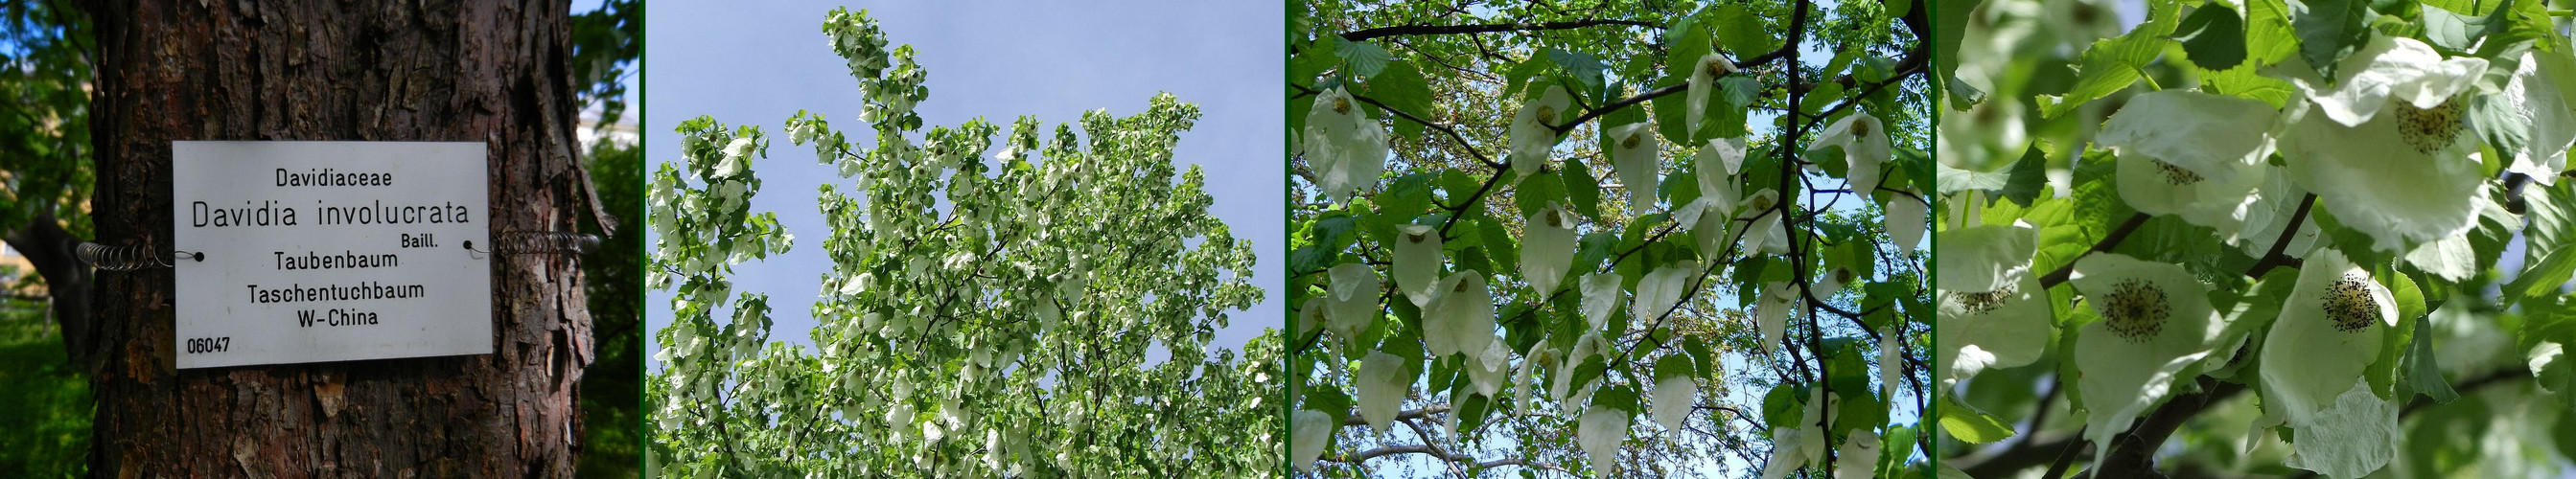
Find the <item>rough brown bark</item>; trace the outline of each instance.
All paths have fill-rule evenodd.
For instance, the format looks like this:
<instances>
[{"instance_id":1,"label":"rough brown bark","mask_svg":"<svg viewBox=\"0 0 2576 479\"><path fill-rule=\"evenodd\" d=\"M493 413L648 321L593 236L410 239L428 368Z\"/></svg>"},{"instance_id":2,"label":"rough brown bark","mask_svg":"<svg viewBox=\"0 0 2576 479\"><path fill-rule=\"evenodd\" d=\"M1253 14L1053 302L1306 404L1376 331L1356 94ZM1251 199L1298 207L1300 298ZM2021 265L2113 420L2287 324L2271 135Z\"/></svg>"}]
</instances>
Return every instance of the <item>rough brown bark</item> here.
<instances>
[{"instance_id":1,"label":"rough brown bark","mask_svg":"<svg viewBox=\"0 0 2576 479\"><path fill-rule=\"evenodd\" d=\"M95 227L102 242L149 245L166 253L171 235L171 140L483 141L489 145L489 220L494 231L572 231L584 204L575 153L567 3L556 1L257 2L180 0L98 0L85 5L97 23L98 81L91 115L96 147ZM185 370L174 370L172 269L97 273L93 345L73 353L91 373L98 404L91 468L94 477L570 477L578 448L577 384L592 352L581 274L570 256L501 256L493 262L493 311L455 311L492 317L496 338L492 355Z\"/></svg>"}]
</instances>

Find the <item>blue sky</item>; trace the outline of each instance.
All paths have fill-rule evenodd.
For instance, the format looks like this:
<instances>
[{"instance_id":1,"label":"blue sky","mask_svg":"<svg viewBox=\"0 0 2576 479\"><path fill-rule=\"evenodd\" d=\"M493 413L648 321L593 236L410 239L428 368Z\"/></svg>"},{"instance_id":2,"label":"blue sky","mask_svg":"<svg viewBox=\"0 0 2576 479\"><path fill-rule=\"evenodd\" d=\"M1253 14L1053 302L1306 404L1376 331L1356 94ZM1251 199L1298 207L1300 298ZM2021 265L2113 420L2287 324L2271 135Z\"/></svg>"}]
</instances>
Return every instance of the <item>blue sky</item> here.
<instances>
[{"instance_id":1,"label":"blue sky","mask_svg":"<svg viewBox=\"0 0 2576 479\"><path fill-rule=\"evenodd\" d=\"M1213 343L1237 349L1266 327L1284 326L1284 230L1283 109L1276 82L1282 75L1283 10L1272 4L1251 2L1129 1L1075 5L1062 2L906 2L885 4L798 1L788 2L664 3L647 8L643 137L649 165L678 160L676 123L703 113L731 125L759 125L774 135L798 108L824 113L842 128L853 128L862 99L842 60L831 51L818 25L836 5L869 10L893 43L914 45L932 96L918 108L927 125L955 125L979 116L1001 124L1026 113L1052 125L1078 120L1080 112L1102 108L1121 116L1141 112L1152 95L1165 90L1200 106L1203 115L1177 146L1176 161L1204 167L1216 215L1231 225L1237 238L1252 240L1260 257L1252 280L1267 291L1265 302L1234 314ZM815 163L808 149L780 147L753 166L765 183L751 209L775 212L799 241L791 253L736 267L737 290L769 294L775 322L772 339L810 345L810 306L830 265L818 242L830 232L816 208L816 189L826 181L849 188L832 167ZM669 291L651 292L646 319L654 330L670 322Z\"/></svg>"}]
</instances>

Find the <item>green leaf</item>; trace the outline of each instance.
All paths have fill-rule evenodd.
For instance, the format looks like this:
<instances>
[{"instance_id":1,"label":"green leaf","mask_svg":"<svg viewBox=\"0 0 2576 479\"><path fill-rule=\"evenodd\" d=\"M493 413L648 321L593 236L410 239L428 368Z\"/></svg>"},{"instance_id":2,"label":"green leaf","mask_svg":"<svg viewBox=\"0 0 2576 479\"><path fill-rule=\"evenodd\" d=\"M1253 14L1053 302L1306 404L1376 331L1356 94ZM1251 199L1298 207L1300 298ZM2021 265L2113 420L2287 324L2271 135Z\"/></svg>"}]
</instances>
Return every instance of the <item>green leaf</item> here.
<instances>
[{"instance_id":1,"label":"green leaf","mask_svg":"<svg viewBox=\"0 0 2576 479\"><path fill-rule=\"evenodd\" d=\"M1566 203L1567 191L1561 175L1542 173L1523 179L1514 187L1513 194L1516 209L1523 218L1533 215L1546 208L1549 202Z\"/></svg>"},{"instance_id":2,"label":"green leaf","mask_svg":"<svg viewBox=\"0 0 2576 479\"><path fill-rule=\"evenodd\" d=\"M1336 387L1327 385L1320 387L1312 385L1306 387L1302 408L1326 413L1332 416L1332 424L1343 424L1353 412L1354 402L1350 396Z\"/></svg>"},{"instance_id":3,"label":"green leaf","mask_svg":"<svg viewBox=\"0 0 2576 479\"><path fill-rule=\"evenodd\" d=\"M1383 48L1373 44L1362 42L1352 42L1338 36L1334 37L1335 52L1344 60L1349 68L1348 75L1363 78L1375 76L1385 68L1390 58L1389 53Z\"/></svg>"},{"instance_id":4,"label":"green leaf","mask_svg":"<svg viewBox=\"0 0 2576 479\"><path fill-rule=\"evenodd\" d=\"M1665 58L1665 77L1689 78L1699 67L1698 60L1712 51L1712 37L1706 29L1695 24L1692 17L1682 16L1668 32L1670 41L1667 46L1669 50Z\"/></svg>"},{"instance_id":5,"label":"green leaf","mask_svg":"<svg viewBox=\"0 0 2576 479\"><path fill-rule=\"evenodd\" d=\"M2171 38L2181 42L2190 61L2201 68L2212 70L2227 70L2243 62L2248 53L2243 21L2232 8L2218 3L2210 3L2195 9L2192 14L2182 20L2175 33Z\"/></svg>"},{"instance_id":6,"label":"green leaf","mask_svg":"<svg viewBox=\"0 0 2576 479\"><path fill-rule=\"evenodd\" d=\"M1416 118L1430 118L1433 114L1433 96L1422 74L1409 62L1390 62L1382 72L1369 78L1367 88L1368 96L1387 106ZM1388 114L1388 118L1394 120L1394 130L1400 137L1410 139L1417 138L1423 133L1425 125L1398 115Z\"/></svg>"},{"instance_id":7,"label":"green leaf","mask_svg":"<svg viewBox=\"0 0 2576 479\"><path fill-rule=\"evenodd\" d=\"M1587 166L1578 158L1569 158L1561 163L1562 181L1574 211L1588 218L1598 220L1603 218L1599 209L1600 196L1598 179L1589 172Z\"/></svg>"},{"instance_id":8,"label":"green leaf","mask_svg":"<svg viewBox=\"0 0 2576 479\"><path fill-rule=\"evenodd\" d=\"M2571 241L2576 241L2576 185L2562 183L2551 187L2542 188L2535 185L2526 188L2525 197L2529 226L2523 231L2526 237L2524 268L2502 291L2506 301L2515 301L2519 298L2534 298L2553 295L2576 271L2576 247L2569 247Z\"/></svg>"},{"instance_id":9,"label":"green leaf","mask_svg":"<svg viewBox=\"0 0 2576 479\"><path fill-rule=\"evenodd\" d=\"M2031 205L2047 182L2045 166L2046 160L2043 151L2035 144L2011 168L2005 178L2003 187L1994 190L1998 196L2026 206Z\"/></svg>"},{"instance_id":10,"label":"green leaf","mask_svg":"<svg viewBox=\"0 0 2576 479\"><path fill-rule=\"evenodd\" d=\"M1944 432L1961 441L1973 444L1989 444L2009 438L2014 435L2014 431L1999 419L1964 404L1945 398L1945 403L1937 409L1940 417L1940 423Z\"/></svg>"},{"instance_id":11,"label":"green leaf","mask_svg":"<svg viewBox=\"0 0 2576 479\"><path fill-rule=\"evenodd\" d=\"M2406 377L2404 391L2410 392L2399 397L2403 399L2418 393L2431 397L2438 403L2448 403L2458 398L2458 394L2443 377L2432 349L2432 337L2436 335L2429 327L2432 317L2419 318L2419 323L2402 364L2402 369Z\"/></svg>"},{"instance_id":12,"label":"green leaf","mask_svg":"<svg viewBox=\"0 0 2576 479\"><path fill-rule=\"evenodd\" d=\"M1599 58L1591 54L1574 52L1552 47L1545 49L1546 57L1582 86L1580 89L1571 89L1588 98L1593 97L1602 89L1604 80L1603 72L1607 67Z\"/></svg>"},{"instance_id":13,"label":"green leaf","mask_svg":"<svg viewBox=\"0 0 2576 479\"><path fill-rule=\"evenodd\" d=\"M2459 14L2442 8L2427 4L2421 6L2421 14L2426 41L2436 47L2456 52L2467 51L2475 47L2477 41L2485 35L2487 29L2486 18Z\"/></svg>"},{"instance_id":14,"label":"green leaf","mask_svg":"<svg viewBox=\"0 0 2576 479\"><path fill-rule=\"evenodd\" d=\"M2332 79L2337 63L2367 41L2369 33L2367 26L2375 16L2361 0L2319 0L2305 1L2291 0L2288 4L2292 26L2298 36L2301 56L2322 75Z\"/></svg>"},{"instance_id":15,"label":"green leaf","mask_svg":"<svg viewBox=\"0 0 2576 479\"><path fill-rule=\"evenodd\" d=\"M2257 64L2268 65L2278 62L2299 51L2298 37L2289 19L2288 7L2283 0L2247 0L2246 5L2247 41L2248 55Z\"/></svg>"},{"instance_id":16,"label":"green leaf","mask_svg":"<svg viewBox=\"0 0 2576 479\"><path fill-rule=\"evenodd\" d=\"M1414 173L1396 177L1389 185L1387 189L1375 198L1380 206L1379 212L1401 221L1408 221L1430 209L1432 204L1431 181L1438 175L1434 173Z\"/></svg>"},{"instance_id":17,"label":"green leaf","mask_svg":"<svg viewBox=\"0 0 2576 479\"><path fill-rule=\"evenodd\" d=\"M1742 3L1729 2L1715 8L1714 35L1738 58L1746 58L1766 53L1779 48L1776 37L1764 30L1764 21L1753 13Z\"/></svg>"},{"instance_id":18,"label":"green leaf","mask_svg":"<svg viewBox=\"0 0 2576 479\"><path fill-rule=\"evenodd\" d=\"M1934 30L1936 52L1933 56L1939 76L1937 80L1945 84L1950 97L1947 102L1953 110L1964 111L1982 100L1983 93L1955 78L1958 65L1957 57L1970 19L1983 0L1964 0L1960 1L1945 1L1934 3L1937 10L1933 16L1936 23Z\"/></svg>"},{"instance_id":19,"label":"green leaf","mask_svg":"<svg viewBox=\"0 0 2576 479\"><path fill-rule=\"evenodd\" d=\"M2096 41L2080 55L2076 84L2065 95L2042 95L2035 98L2045 118L2054 118L2083 104L2128 87L2140 78L2141 68L2154 61L2171 41L2166 38L2175 28L2176 7L2171 2L2156 2L2150 5L2149 20L2122 36Z\"/></svg>"}]
</instances>

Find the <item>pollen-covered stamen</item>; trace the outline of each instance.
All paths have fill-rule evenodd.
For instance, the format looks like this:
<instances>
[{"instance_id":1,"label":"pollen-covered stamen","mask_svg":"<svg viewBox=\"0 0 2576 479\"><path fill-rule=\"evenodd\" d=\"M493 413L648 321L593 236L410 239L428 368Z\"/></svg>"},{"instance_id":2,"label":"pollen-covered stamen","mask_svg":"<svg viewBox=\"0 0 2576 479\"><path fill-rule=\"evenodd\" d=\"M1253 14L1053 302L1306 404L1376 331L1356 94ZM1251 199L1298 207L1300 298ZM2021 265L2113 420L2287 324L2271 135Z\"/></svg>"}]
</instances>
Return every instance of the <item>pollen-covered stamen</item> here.
<instances>
[{"instance_id":1,"label":"pollen-covered stamen","mask_svg":"<svg viewBox=\"0 0 2576 479\"><path fill-rule=\"evenodd\" d=\"M1867 121L1853 121L1851 131L1855 137L1871 135L1871 123Z\"/></svg>"},{"instance_id":2,"label":"pollen-covered stamen","mask_svg":"<svg viewBox=\"0 0 2576 479\"><path fill-rule=\"evenodd\" d=\"M2323 306L2327 317L2333 322L2336 329L2343 332L2358 332L2368 328L2377 321L2378 305L2372 297L2367 277L2356 274L2349 274L2329 287Z\"/></svg>"},{"instance_id":3,"label":"pollen-covered stamen","mask_svg":"<svg viewBox=\"0 0 2576 479\"><path fill-rule=\"evenodd\" d=\"M1708 62L1705 67L1709 72L1711 77L1722 77L1729 73L1732 69L1732 65L1723 59L1719 59Z\"/></svg>"},{"instance_id":4,"label":"pollen-covered stamen","mask_svg":"<svg viewBox=\"0 0 2576 479\"><path fill-rule=\"evenodd\" d=\"M1346 98L1335 98L1333 108L1334 112L1338 114L1346 114L1350 112L1350 100Z\"/></svg>"},{"instance_id":5,"label":"pollen-covered stamen","mask_svg":"<svg viewBox=\"0 0 2576 479\"><path fill-rule=\"evenodd\" d=\"M2459 133L2465 129L2465 116L2466 102L2455 97L2432 109L2421 109L2401 101L2394 106L2398 116L2401 139L2419 153L2428 154L2450 147L2457 139Z\"/></svg>"},{"instance_id":6,"label":"pollen-covered stamen","mask_svg":"<svg viewBox=\"0 0 2576 479\"><path fill-rule=\"evenodd\" d=\"M2104 323L2115 334L2131 342L2143 342L2155 337L2172 311L2165 292L2158 286L2143 280L2131 279L2115 284L2112 292L2104 297L2097 310L2104 315Z\"/></svg>"},{"instance_id":7,"label":"pollen-covered stamen","mask_svg":"<svg viewBox=\"0 0 2576 479\"><path fill-rule=\"evenodd\" d=\"M1556 109L1551 106L1543 106L1539 107L1534 119L1541 126L1552 126L1556 121Z\"/></svg>"},{"instance_id":8,"label":"pollen-covered stamen","mask_svg":"<svg viewBox=\"0 0 2576 479\"><path fill-rule=\"evenodd\" d=\"M1983 314L2000 308L2006 300L2012 297L2016 292L2016 285L2006 285L1994 291L1975 293L1953 292L1952 296L1961 304L1968 314Z\"/></svg>"},{"instance_id":9,"label":"pollen-covered stamen","mask_svg":"<svg viewBox=\"0 0 2576 479\"><path fill-rule=\"evenodd\" d=\"M1421 243L1427 239L1427 234L1423 233L1407 233L1405 236L1405 240L1409 243Z\"/></svg>"},{"instance_id":10,"label":"pollen-covered stamen","mask_svg":"<svg viewBox=\"0 0 2576 479\"><path fill-rule=\"evenodd\" d=\"M1468 284L1464 281L1458 281L1453 289L1453 292L1458 293L1464 293L1469 289Z\"/></svg>"},{"instance_id":11,"label":"pollen-covered stamen","mask_svg":"<svg viewBox=\"0 0 2576 479\"><path fill-rule=\"evenodd\" d=\"M2153 161L2166 180L2173 185L2190 185L2204 180L2204 178L2189 170L2161 161Z\"/></svg>"},{"instance_id":12,"label":"pollen-covered stamen","mask_svg":"<svg viewBox=\"0 0 2576 479\"><path fill-rule=\"evenodd\" d=\"M1624 148L1636 148L1640 142L1643 135L1641 134L1632 134L1623 139L1620 145Z\"/></svg>"},{"instance_id":13,"label":"pollen-covered stamen","mask_svg":"<svg viewBox=\"0 0 2576 479\"><path fill-rule=\"evenodd\" d=\"M1551 209L1547 211L1544 217L1547 226L1553 228L1562 228L1563 226L1559 211Z\"/></svg>"}]
</instances>

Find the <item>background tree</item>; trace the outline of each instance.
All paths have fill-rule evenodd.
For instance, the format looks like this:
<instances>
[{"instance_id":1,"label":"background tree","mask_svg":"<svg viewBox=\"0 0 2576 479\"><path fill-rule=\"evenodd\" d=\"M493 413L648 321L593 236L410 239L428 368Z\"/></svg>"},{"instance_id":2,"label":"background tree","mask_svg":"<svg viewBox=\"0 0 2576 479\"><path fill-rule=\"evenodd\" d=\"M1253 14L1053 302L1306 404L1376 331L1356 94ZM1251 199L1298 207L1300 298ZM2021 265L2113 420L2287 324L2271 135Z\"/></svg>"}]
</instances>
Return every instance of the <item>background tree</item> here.
<instances>
[{"instance_id":1,"label":"background tree","mask_svg":"<svg viewBox=\"0 0 2576 479\"><path fill-rule=\"evenodd\" d=\"M2092 477L2551 477L2576 453L2571 374L2562 351L2576 336L2565 287L2576 259L2566 246L2576 192L2563 173L2576 128L2566 101L2576 76L2562 11L2537 2L2181 1L2116 2L1988 0L1942 3L1945 92L1940 150L1940 376L1944 466L1977 478L2084 473Z\"/></svg>"},{"instance_id":2,"label":"background tree","mask_svg":"<svg viewBox=\"0 0 2576 479\"><path fill-rule=\"evenodd\" d=\"M853 129L835 130L822 115L802 112L785 120L784 146L755 126L730 127L704 116L680 124L682 161L657 165L647 196L656 237L646 284L675 290L672 322L657 332L659 370L647 385L655 422L651 458L663 475L693 477L772 476L1253 476L1277 468L1279 424L1266 405L1277 393L1277 336L1256 337L1242 352L1205 352L1215 330L1262 295L1250 282L1254 251L1212 215L1200 170L1175 171L1171 151L1199 112L1167 94L1151 98L1144 112L1121 118L1100 110L1045 132L1035 117L1019 117L994 148L999 126L981 119L927 129L913 109L930 96L912 46L893 47L867 13L835 9L820 28L868 98ZM753 165L787 145L811 146L818 162L836 166L856 189L822 188L820 207L832 229L820 241L834 267L814 308L813 349L772 341L768 295L734 291L734 266L785 251L794 241L772 213L749 210L762 184ZM1155 346L1167 349L1167 361L1145 361Z\"/></svg>"},{"instance_id":3,"label":"background tree","mask_svg":"<svg viewBox=\"0 0 2576 479\"><path fill-rule=\"evenodd\" d=\"M603 237L602 247L581 260L594 327L596 359L586 372L580 396L583 427L579 477L635 477L642 464L642 329L644 241L643 202L644 170L639 142L617 141L615 131L629 108L627 82L632 80L643 48L641 26L645 8L638 0L609 0L594 10L572 15L572 72L578 102L594 123L594 142L583 158L608 221L583 221L582 232Z\"/></svg>"},{"instance_id":4,"label":"background tree","mask_svg":"<svg viewBox=\"0 0 2576 479\"><path fill-rule=\"evenodd\" d=\"M1919 347L1929 330L1920 241L1923 190L1930 184L1926 108L1929 20L1922 2L1847 2L1828 8L1804 1L1707 4L1620 1L1510 4L1363 1L1290 3L1289 134L1299 142L1293 173L1290 304L1299 308L1293 353L1292 463L1319 476L1539 474L1543 471L1653 477L1716 470L1735 474L1920 476L1910 464L1922 437L1901 411L1921 414L1926 374ZM1806 408L1839 397L1832 422Z\"/></svg>"}]
</instances>

